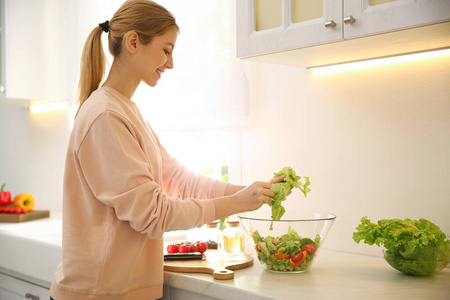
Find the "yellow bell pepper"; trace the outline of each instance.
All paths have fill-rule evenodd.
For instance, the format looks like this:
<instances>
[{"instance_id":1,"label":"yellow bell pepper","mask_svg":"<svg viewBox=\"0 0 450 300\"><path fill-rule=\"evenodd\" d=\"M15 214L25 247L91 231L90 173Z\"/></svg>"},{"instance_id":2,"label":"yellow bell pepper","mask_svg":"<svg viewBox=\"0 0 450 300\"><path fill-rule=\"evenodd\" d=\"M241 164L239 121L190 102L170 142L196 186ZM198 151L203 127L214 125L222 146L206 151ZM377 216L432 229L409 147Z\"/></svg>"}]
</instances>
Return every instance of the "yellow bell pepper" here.
<instances>
[{"instance_id":1,"label":"yellow bell pepper","mask_svg":"<svg viewBox=\"0 0 450 300\"><path fill-rule=\"evenodd\" d=\"M14 198L13 205L18 207L27 209L29 211L33 210L35 206L35 203L34 198L31 194L27 193L23 193L19 195L18 195Z\"/></svg>"}]
</instances>

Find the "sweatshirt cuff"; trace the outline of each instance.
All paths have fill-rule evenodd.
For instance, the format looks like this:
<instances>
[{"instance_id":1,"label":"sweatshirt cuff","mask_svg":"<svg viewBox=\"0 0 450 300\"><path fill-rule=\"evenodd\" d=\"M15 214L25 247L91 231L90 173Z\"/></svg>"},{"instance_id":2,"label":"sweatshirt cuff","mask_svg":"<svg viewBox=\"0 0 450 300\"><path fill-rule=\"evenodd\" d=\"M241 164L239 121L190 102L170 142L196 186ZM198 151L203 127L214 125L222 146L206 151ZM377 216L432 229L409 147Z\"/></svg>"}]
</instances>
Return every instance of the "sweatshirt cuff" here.
<instances>
[{"instance_id":1,"label":"sweatshirt cuff","mask_svg":"<svg viewBox=\"0 0 450 300\"><path fill-rule=\"evenodd\" d=\"M211 190L211 193L210 198L212 199L222 197L226 195L226 190L229 184L228 182L216 181L218 182L215 182Z\"/></svg>"}]
</instances>

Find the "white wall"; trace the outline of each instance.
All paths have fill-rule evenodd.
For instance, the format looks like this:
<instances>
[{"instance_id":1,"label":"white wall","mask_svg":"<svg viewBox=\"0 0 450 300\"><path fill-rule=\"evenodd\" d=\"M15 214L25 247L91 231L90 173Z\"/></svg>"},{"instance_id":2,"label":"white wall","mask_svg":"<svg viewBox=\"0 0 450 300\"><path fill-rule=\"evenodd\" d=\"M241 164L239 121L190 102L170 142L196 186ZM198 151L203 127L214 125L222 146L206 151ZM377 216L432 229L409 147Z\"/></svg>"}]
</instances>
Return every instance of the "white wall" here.
<instances>
[{"instance_id":1,"label":"white wall","mask_svg":"<svg viewBox=\"0 0 450 300\"><path fill-rule=\"evenodd\" d=\"M41 209L62 210L62 181L65 156L69 133L66 111L60 111L40 113L34 113L24 107L0 105L0 184L6 183L6 190L10 190L13 197L24 192L30 193L34 196L36 203L35 209Z\"/></svg>"},{"instance_id":2,"label":"white wall","mask_svg":"<svg viewBox=\"0 0 450 300\"><path fill-rule=\"evenodd\" d=\"M379 247L353 243L352 234L362 216L367 216L374 221L384 218L426 218L437 224L450 236L450 96L450 56L438 59L427 59L412 63L404 63L320 76L303 69L251 62L247 62L247 73L250 82L251 104L251 129L243 135L243 181L247 183L257 179L269 178L284 166L291 165L298 174L310 176L313 189L306 199L295 191L285 202L286 210L302 210L336 214L337 218L324 245L328 248L377 255L382 255Z\"/></svg>"}]
</instances>

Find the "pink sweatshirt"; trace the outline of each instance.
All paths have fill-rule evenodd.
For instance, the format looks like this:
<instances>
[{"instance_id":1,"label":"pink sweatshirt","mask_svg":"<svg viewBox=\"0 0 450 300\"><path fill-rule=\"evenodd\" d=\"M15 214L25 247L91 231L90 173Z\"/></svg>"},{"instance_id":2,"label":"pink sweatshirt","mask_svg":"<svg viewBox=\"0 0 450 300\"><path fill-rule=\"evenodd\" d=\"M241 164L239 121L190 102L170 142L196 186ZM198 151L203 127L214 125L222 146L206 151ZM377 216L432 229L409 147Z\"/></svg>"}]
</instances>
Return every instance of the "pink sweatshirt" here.
<instances>
[{"instance_id":1,"label":"pink sweatshirt","mask_svg":"<svg viewBox=\"0 0 450 300\"><path fill-rule=\"evenodd\" d=\"M55 300L110 299L128 299L133 300L162 298L163 276L163 232L198 227L215 219L214 203L209 199L226 195L227 183L222 182L192 173L168 154L148 124L142 117L135 103L111 88L102 87L95 91L83 105L79 113L69 142L65 168L63 196L63 232L62 261L56 271L50 293Z\"/></svg>"}]
</instances>

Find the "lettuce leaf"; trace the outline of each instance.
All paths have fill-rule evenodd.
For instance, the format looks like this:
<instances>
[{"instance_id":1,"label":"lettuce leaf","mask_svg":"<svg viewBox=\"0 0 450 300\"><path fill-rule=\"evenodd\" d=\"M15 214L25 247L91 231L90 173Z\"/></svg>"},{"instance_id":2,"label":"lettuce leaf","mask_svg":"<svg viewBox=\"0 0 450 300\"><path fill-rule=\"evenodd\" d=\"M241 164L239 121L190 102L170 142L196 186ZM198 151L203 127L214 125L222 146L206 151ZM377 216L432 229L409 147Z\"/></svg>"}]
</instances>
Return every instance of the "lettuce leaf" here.
<instances>
[{"instance_id":1,"label":"lettuce leaf","mask_svg":"<svg viewBox=\"0 0 450 300\"><path fill-rule=\"evenodd\" d=\"M292 188L297 188L301 190L306 198L306 196L310 190L309 186L310 182L309 177L305 176L305 183L300 182L301 177L296 175L295 171L290 167L285 167L280 171L274 174L274 178L287 174L283 182L273 184L271 189L275 195L267 204L272 208L272 220L280 220L285 212L285 208L281 204L286 198Z\"/></svg>"},{"instance_id":2,"label":"lettuce leaf","mask_svg":"<svg viewBox=\"0 0 450 300\"><path fill-rule=\"evenodd\" d=\"M407 274L416 275L427 275L442 270L450 261L450 241L445 241L446 236L437 225L428 220L422 218L418 220L404 219L385 219L379 220L376 224L371 222L367 217L363 217L360 224L356 227L357 231L353 233L353 240L357 243L363 240L366 244L371 245L375 244L379 246L383 245L385 249L385 258L388 263L395 268Z\"/></svg>"}]
</instances>

